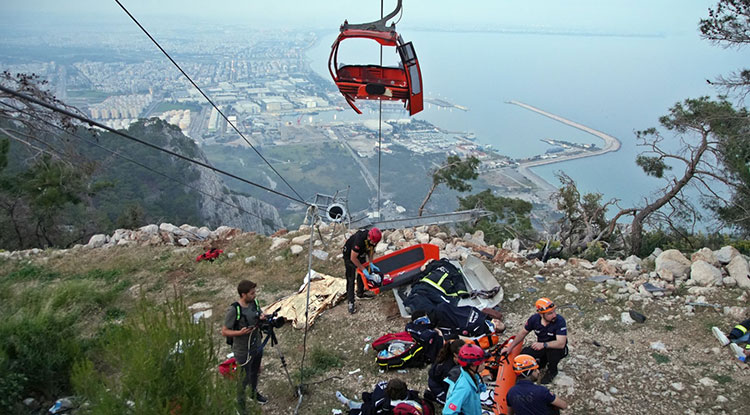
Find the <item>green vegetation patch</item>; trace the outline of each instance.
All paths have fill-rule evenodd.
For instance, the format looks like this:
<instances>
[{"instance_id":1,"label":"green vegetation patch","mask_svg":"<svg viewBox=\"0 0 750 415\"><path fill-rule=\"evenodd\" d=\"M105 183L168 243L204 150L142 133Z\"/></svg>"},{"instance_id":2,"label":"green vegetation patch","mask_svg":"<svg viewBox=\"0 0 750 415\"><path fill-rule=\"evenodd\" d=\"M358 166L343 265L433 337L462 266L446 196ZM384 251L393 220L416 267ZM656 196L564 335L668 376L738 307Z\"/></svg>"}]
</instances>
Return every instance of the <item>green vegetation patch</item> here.
<instances>
[{"instance_id":1,"label":"green vegetation patch","mask_svg":"<svg viewBox=\"0 0 750 415\"><path fill-rule=\"evenodd\" d=\"M670 358L668 356L654 352L654 353L651 354L654 359L657 363L662 364L668 363L670 362Z\"/></svg>"}]
</instances>

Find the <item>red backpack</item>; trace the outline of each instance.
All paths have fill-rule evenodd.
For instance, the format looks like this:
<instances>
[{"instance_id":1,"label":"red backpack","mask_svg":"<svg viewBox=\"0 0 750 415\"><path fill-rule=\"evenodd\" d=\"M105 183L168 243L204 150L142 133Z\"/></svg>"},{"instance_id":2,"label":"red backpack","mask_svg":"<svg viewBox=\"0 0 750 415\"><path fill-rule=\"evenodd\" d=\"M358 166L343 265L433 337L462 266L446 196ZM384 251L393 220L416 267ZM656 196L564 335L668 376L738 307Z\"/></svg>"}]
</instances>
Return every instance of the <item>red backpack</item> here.
<instances>
[{"instance_id":1,"label":"red backpack","mask_svg":"<svg viewBox=\"0 0 750 415\"><path fill-rule=\"evenodd\" d=\"M424 362L424 349L418 342L417 343L407 331L395 333L389 333L373 341L372 346L378 353L376 359L377 364L384 369L421 366Z\"/></svg>"}]
</instances>

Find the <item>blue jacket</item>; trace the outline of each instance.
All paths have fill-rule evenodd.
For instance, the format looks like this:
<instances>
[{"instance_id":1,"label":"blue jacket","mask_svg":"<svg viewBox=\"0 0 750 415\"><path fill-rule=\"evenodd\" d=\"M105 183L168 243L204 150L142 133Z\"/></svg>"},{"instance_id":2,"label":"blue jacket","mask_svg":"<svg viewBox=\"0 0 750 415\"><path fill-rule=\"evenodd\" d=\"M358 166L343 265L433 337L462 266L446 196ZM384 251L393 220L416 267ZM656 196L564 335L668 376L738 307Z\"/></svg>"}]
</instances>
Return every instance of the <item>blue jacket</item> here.
<instances>
[{"instance_id":1,"label":"blue jacket","mask_svg":"<svg viewBox=\"0 0 750 415\"><path fill-rule=\"evenodd\" d=\"M480 393L486 390L486 388L477 375L471 375L462 368L457 379L450 376L444 379L449 385L448 393L442 413L444 415L462 414L463 415L482 415Z\"/></svg>"}]
</instances>

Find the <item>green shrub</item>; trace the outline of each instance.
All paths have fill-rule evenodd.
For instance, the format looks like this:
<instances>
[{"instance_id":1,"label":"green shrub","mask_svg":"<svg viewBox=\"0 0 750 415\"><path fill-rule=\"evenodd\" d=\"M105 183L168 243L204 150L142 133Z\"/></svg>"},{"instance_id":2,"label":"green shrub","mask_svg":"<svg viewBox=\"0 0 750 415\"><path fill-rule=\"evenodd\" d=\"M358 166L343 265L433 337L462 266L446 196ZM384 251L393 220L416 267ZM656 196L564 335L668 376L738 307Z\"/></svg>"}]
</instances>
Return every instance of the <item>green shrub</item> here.
<instances>
[{"instance_id":1,"label":"green shrub","mask_svg":"<svg viewBox=\"0 0 750 415\"><path fill-rule=\"evenodd\" d=\"M593 242L588 244L586 249L581 256L588 261L595 261L600 258L606 257L606 252L604 248L602 243L597 241L598 242Z\"/></svg>"},{"instance_id":2,"label":"green shrub","mask_svg":"<svg viewBox=\"0 0 750 415\"><path fill-rule=\"evenodd\" d=\"M653 353L652 354L653 359L654 358L656 362L661 364L668 363L670 362L670 358L668 356L664 355L655 352Z\"/></svg>"},{"instance_id":3,"label":"green shrub","mask_svg":"<svg viewBox=\"0 0 750 415\"><path fill-rule=\"evenodd\" d=\"M73 327L73 319L55 314L39 314L32 316L25 316L21 314L0 322L0 379L4 379L0 387L4 403L12 402L15 397L39 396L52 397L69 391L69 374L74 362L82 357L81 343Z\"/></svg>"},{"instance_id":4,"label":"green shrub","mask_svg":"<svg viewBox=\"0 0 750 415\"><path fill-rule=\"evenodd\" d=\"M236 383L220 377L217 369L218 361L218 346L213 339L211 328L203 321L193 325L191 315L182 301L178 300L157 307L141 301L127 317L124 325L101 331L98 344L90 359L78 361L73 371L72 378L75 392L91 404L85 414L131 413L146 414L166 414L179 408L178 413L193 414L234 414Z\"/></svg>"},{"instance_id":5,"label":"green shrub","mask_svg":"<svg viewBox=\"0 0 750 415\"><path fill-rule=\"evenodd\" d=\"M303 382L321 374L325 373L328 369L341 367L343 364L342 358L332 351L328 349L318 346L311 349L308 366L303 369L302 372L298 371L294 379L302 379Z\"/></svg>"}]
</instances>

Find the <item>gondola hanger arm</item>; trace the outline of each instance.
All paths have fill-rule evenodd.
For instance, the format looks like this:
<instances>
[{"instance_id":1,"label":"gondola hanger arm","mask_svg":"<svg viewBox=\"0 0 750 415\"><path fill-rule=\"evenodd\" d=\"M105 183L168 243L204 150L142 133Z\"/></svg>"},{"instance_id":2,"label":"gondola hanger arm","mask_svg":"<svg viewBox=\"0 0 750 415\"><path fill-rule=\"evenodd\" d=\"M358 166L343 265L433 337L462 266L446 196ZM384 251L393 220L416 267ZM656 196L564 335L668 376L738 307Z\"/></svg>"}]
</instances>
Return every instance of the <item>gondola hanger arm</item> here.
<instances>
[{"instance_id":1,"label":"gondola hanger arm","mask_svg":"<svg viewBox=\"0 0 750 415\"><path fill-rule=\"evenodd\" d=\"M349 24L347 20L341 25L340 30L342 31L354 29L355 30L363 30L387 32L391 31L395 31L395 23L392 23L390 27L387 26L387 21L394 18L400 11L402 7L402 0L398 0L395 10L390 13L379 20L367 23L355 24Z\"/></svg>"}]
</instances>

